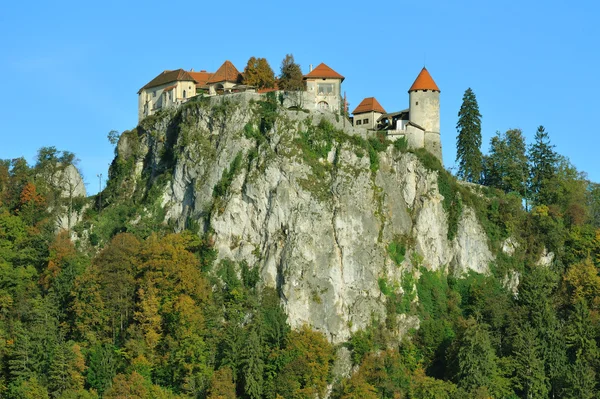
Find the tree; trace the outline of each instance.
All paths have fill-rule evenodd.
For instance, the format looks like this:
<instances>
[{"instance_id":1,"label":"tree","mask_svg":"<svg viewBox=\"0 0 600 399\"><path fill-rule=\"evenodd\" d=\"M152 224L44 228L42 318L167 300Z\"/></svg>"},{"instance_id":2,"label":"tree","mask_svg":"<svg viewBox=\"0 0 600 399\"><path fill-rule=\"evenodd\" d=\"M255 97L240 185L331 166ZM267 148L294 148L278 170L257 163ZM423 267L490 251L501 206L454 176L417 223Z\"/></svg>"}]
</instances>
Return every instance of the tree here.
<instances>
[{"instance_id":1,"label":"tree","mask_svg":"<svg viewBox=\"0 0 600 399\"><path fill-rule=\"evenodd\" d=\"M528 398L548 398L547 378L545 372L543 360L541 358L541 349L536 332L531 326L527 324L517 332L514 345L515 386L523 393L523 397Z\"/></svg>"},{"instance_id":2,"label":"tree","mask_svg":"<svg viewBox=\"0 0 600 399\"><path fill-rule=\"evenodd\" d=\"M536 132L534 143L529 146L528 157L530 165L529 194L535 204L550 204L554 202L549 187L557 172L557 164L558 160L557 155L554 150L554 145L550 145L550 139L548 134L543 126L539 126Z\"/></svg>"},{"instance_id":3,"label":"tree","mask_svg":"<svg viewBox=\"0 0 600 399\"><path fill-rule=\"evenodd\" d=\"M477 323L474 319L470 318L464 322L464 330L455 343L457 347L454 351L456 354L456 369L455 380L458 386L470 392L482 387L492 388L498 376L497 361L496 355L490 340L490 335L487 326L483 324Z\"/></svg>"},{"instance_id":4,"label":"tree","mask_svg":"<svg viewBox=\"0 0 600 399\"><path fill-rule=\"evenodd\" d=\"M243 355L244 361L244 388L247 395L252 399L258 399L262 397L263 389L263 373L264 365L262 357L262 346L260 338L257 332L257 328L253 328L249 335Z\"/></svg>"},{"instance_id":5,"label":"tree","mask_svg":"<svg viewBox=\"0 0 600 399\"><path fill-rule=\"evenodd\" d=\"M462 104L458 114L457 131L458 129L457 144L457 155L456 159L459 163L458 176L469 182L473 182L478 183L481 178L483 157L480 149L481 145L481 116L476 98L471 88L468 88L464 94Z\"/></svg>"},{"instance_id":6,"label":"tree","mask_svg":"<svg viewBox=\"0 0 600 399\"><path fill-rule=\"evenodd\" d=\"M275 78L274 73L269 64L265 58L259 58L251 57L248 61L247 65L244 70L244 84L254 86L259 89L266 88L273 88L275 83Z\"/></svg>"},{"instance_id":7,"label":"tree","mask_svg":"<svg viewBox=\"0 0 600 399\"><path fill-rule=\"evenodd\" d=\"M526 197L526 185L528 178L528 161L526 155L526 145L521 130L517 129L512 129L503 134L498 133L491 139L490 146L490 153L486 158L484 174L484 184L500 189L506 192L518 192L522 197Z\"/></svg>"},{"instance_id":8,"label":"tree","mask_svg":"<svg viewBox=\"0 0 600 399\"><path fill-rule=\"evenodd\" d=\"M304 85L302 72L299 64L295 63L294 58L292 54L287 54L282 62L281 67L281 72L280 77L278 82L278 86L280 90L289 91L299 91L304 90Z\"/></svg>"},{"instance_id":9,"label":"tree","mask_svg":"<svg viewBox=\"0 0 600 399\"><path fill-rule=\"evenodd\" d=\"M210 388L209 392L208 399L236 399L236 395L235 384L233 380L233 375L231 369L228 367L222 367L214 373L211 379Z\"/></svg>"}]
</instances>

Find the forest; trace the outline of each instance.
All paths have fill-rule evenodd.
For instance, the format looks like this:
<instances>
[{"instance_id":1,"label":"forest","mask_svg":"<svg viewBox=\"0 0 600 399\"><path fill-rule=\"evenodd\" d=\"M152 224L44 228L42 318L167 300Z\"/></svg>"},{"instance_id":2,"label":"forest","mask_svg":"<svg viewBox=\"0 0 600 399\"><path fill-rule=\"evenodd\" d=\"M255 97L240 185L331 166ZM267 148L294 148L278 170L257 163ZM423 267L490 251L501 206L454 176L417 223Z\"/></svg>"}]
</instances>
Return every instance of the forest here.
<instances>
[{"instance_id":1,"label":"forest","mask_svg":"<svg viewBox=\"0 0 600 399\"><path fill-rule=\"evenodd\" d=\"M387 305L385 319L373 318L369 328L355 332L348 342L333 346L325 336L307 326L291 329L276 290L262 286L257 266L217 259L211 235L190 222L186 230L175 234L159 210L152 214L143 204L159 194L150 189L142 199L122 199L116 184L125 172L116 160L111 167L110 180L102 195L74 200L60 195L61 187L52 176L77 163L74 154L51 147L41 149L33 166L22 158L0 161L0 396L10 398L290 398L414 398L599 398L600 328L600 188L555 150L544 127L539 127L533 143L527 146L521 130L511 130L493 137L488 154L462 162L456 175L465 180L482 184L483 195L473 195L433 157L421 151L414 152L428 168L438 171L440 191L448 199L449 218L466 201L485 217L483 224L496 257L489 275L473 273L457 277L443 270L431 271L421 266L419 273L404 279L402 293L380 284ZM56 214L66 207L83 211L85 219L71 231L56 231ZM392 327L405 315L418 316L421 325L399 339ZM349 352L353 371L347 375L338 374L337 353ZM404 249L389 245L390 258L399 263L404 255ZM392 145L381 138L377 146ZM73 233L85 239L71 240Z\"/></svg>"}]
</instances>

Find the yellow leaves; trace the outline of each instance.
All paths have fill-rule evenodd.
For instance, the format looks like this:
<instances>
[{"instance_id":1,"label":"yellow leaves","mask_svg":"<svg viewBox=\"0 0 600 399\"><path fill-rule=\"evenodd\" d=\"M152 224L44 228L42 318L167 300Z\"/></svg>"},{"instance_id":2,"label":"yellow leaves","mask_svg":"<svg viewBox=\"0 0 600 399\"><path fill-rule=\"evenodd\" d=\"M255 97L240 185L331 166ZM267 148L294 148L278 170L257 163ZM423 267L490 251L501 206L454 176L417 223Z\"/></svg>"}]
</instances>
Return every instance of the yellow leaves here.
<instances>
[{"instance_id":1,"label":"yellow leaves","mask_svg":"<svg viewBox=\"0 0 600 399\"><path fill-rule=\"evenodd\" d=\"M42 275L40 279L40 284L46 289L48 289L51 283L58 275L64 266L64 262L68 261L71 257L76 256L77 252L71 240L67 231L63 230L55 238L49 248L50 254L46 271Z\"/></svg>"},{"instance_id":2,"label":"yellow leaves","mask_svg":"<svg viewBox=\"0 0 600 399\"><path fill-rule=\"evenodd\" d=\"M597 269L589 258L580 263L572 265L565 274L564 281L569 295L569 299L572 304L576 303L580 300L584 300L591 309L600 309L600 277Z\"/></svg>"},{"instance_id":3,"label":"yellow leaves","mask_svg":"<svg viewBox=\"0 0 600 399\"><path fill-rule=\"evenodd\" d=\"M549 216L549 210L548 206L544 205L538 205L540 206L536 206L531 210L531 214L536 217L545 217Z\"/></svg>"}]
</instances>

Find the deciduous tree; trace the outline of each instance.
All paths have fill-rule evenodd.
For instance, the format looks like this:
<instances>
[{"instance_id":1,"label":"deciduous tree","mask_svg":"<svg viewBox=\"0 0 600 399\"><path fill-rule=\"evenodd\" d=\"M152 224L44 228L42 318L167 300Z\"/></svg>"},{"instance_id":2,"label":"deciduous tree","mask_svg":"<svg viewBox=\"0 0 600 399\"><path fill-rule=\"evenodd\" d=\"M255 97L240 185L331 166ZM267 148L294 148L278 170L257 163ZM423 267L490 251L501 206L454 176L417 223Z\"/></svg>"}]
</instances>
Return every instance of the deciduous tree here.
<instances>
[{"instance_id":1,"label":"deciduous tree","mask_svg":"<svg viewBox=\"0 0 600 399\"><path fill-rule=\"evenodd\" d=\"M265 58L259 58L251 57L248 61L247 65L244 70L244 84L254 86L259 89L266 88L273 88L275 83L275 75L269 64Z\"/></svg>"},{"instance_id":2,"label":"deciduous tree","mask_svg":"<svg viewBox=\"0 0 600 399\"><path fill-rule=\"evenodd\" d=\"M289 91L299 91L304 89L303 76L299 64L295 63L294 58L292 54L287 54L283 61L282 60L280 77L278 82L278 86L280 90Z\"/></svg>"}]
</instances>

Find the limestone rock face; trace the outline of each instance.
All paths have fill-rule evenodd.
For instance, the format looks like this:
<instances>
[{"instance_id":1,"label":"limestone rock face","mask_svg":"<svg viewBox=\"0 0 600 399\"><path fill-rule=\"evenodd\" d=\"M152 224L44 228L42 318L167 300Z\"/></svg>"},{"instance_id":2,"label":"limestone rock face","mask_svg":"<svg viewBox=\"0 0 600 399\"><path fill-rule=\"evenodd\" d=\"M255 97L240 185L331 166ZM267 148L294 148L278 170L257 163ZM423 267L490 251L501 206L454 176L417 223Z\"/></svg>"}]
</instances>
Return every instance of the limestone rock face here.
<instances>
[{"instance_id":1,"label":"limestone rock face","mask_svg":"<svg viewBox=\"0 0 600 399\"><path fill-rule=\"evenodd\" d=\"M259 95L240 94L212 98L211 102L188 105L177 115L146 125L135 146L122 136L118 149L120 157L137 156L135 173L142 177L142 169L153 173L171 150L171 176L164 190L162 203L166 211L166 220L182 231L193 220L206 232L210 228L220 258L248 262L249 266L259 268L264 285L278 288L291 325L296 328L306 323L324 333L335 343L347 340L352 332L367 326L372 317L385 318L385 298L379 287L380 279L399 284L405 271L416 271L419 265L433 270L448 268L457 274L472 270L485 273L492 258L485 233L471 209L464 206L455 240L448 241L448 223L437 184L437 172L426 169L414 154L399 152L391 146L378 154L378 167L373 169L369 154L347 135L342 139L335 139L327 157L307 159L299 143L301 133L325 119L337 129L344 129L344 121L328 113L309 113L280 110L273 126L260 140L247 133L253 128L258 131L260 123L251 100L262 99ZM397 266L389 257L387 247L395 239L407 243L405 260ZM239 167L232 174L226 194L216 197L214 188L233 168L235 156L242 158ZM416 321L399 318L398 331Z\"/></svg>"},{"instance_id":2,"label":"limestone rock face","mask_svg":"<svg viewBox=\"0 0 600 399\"><path fill-rule=\"evenodd\" d=\"M84 181L76 167L70 164L65 167L60 169L56 174L51 177L51 184L59 190L63 204L60 209L57 219L56 226L58 230L69 230L82 219L83 209L75 207L77 200L87 197Z\"/></svg>"}]
</instances>

